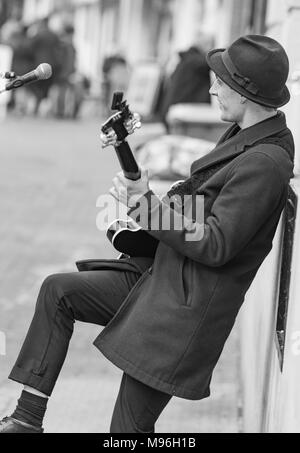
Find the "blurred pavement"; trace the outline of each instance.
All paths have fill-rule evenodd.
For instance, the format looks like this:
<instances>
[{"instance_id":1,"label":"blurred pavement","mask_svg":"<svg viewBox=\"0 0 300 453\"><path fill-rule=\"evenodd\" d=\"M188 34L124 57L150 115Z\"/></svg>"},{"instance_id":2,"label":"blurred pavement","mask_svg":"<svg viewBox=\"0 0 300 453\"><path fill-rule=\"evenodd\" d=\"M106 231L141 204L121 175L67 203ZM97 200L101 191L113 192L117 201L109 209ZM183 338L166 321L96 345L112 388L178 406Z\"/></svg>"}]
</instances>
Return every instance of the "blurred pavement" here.
<instances>
[{"instance_id":1,"label":"blurred pavement","mask_svg":"<svg viewBox=\"0 0 300 453\"><path fill-rule=\"evenodd\" d=\"M18 119L11 118L0 124L1 137L0 156L0 251L0 330L6 334L6 356L0 356L0 417L11 414L21 390L21 386L6 379L14 362L31 320L39 287L46 276L53 273L75 271L75 260L87 258L108 258L118 256L103 233L97 230L95 223L97 213L96 202L99 195L107 193L116 172L120 171L116 156L112 148L101 150L99 136L100 124L94 120L74 122L24 118ZM49 404L44 426L46 432L108 432L111 416L122 373L102 356L92 343L101 329L97 326L77 323L66 362ZM173 398L158 422L156 431L175 433L185 432L204 433L239 432L239 383L237 367L238 361L238 329L235 329L225 348L212 382L212 397L201 401L190 401ZM130 142L140 141L147 135L157 132L151 125L145 125Z\"/></svg>"}]
</instances>

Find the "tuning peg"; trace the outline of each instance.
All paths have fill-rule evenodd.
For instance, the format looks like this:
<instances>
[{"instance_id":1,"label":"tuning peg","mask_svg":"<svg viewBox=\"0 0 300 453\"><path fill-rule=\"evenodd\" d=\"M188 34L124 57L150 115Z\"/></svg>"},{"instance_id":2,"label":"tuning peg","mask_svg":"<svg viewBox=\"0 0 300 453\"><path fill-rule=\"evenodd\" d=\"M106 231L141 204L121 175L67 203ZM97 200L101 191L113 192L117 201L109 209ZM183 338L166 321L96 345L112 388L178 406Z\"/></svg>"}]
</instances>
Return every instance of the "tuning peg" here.
<instances>
[{"instance_id":1,"label":"tuning peg","mask_svg":"<svg viewBox=\"0 0 300 453\"><path fill-rule=\"evenodd\" d=\"M135 123L133 124L135 124L135 128L138 129L140 129L142 126L141 120L141 116L137 113L134 113L133 115Z\"/></svg>"},{"instance_id":2,"label":"tuning peg","mask_svg":"<svg viewBox=\"0 0 300 453\"><path fill-rule=\"evenodd\" d=\"M125 126L129 135L133 134L135 130L141 128L142 124L141 123L141 118L139 114L135 113L126 121Z\"/></svg>"},{"instance_id":3,"label":"tuning peg","mask_svg":"<svg viewBox=\"0 0 300 453\"><path fill-rule=\"evenodd\" d=\"M141 116L137 113L133 113L133 118L138 121L141 121Z\"/></svg>"},{"instance_id":4,"label":"tuning peg","mask_svg":"<svg viewBox=\"0 0 300 453\"><path fill-rule=\"evenodd\" d=\"M110 146L114 146L117 142L117 136L113 129L111 129L106 133L101 132L100 137L102 144L102 148L104 148Z\"/></svg>"}]
</instances>

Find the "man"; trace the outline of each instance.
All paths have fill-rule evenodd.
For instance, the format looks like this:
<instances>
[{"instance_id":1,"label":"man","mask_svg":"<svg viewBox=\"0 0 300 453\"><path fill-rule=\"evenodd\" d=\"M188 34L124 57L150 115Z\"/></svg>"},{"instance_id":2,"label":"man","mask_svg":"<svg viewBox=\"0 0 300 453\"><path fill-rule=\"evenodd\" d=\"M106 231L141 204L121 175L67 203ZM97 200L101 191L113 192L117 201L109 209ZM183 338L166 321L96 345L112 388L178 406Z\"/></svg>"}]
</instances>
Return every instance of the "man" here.
<instances>
[{"instance_id":1,"label":"man","mask_svg":"<svg viewBox=\"0 0 300 453\"><path fill-rule=\"evenodd\" d=\"M66 24L63 29L59 37L59 58L60 62L59 69L56 75L56 81L54 86L49 95L52 99L55 116L58 118L63 118L70 114L70 106L67 104L73 104L73 99L69 99L71 93L74 99L74 90L71 81L73 75L74 75L76 67L76 50L73 43L74 28L71 24Z\"/></svg>"},{"instance_id":2,"label":"man","mask_svg":"<svg viewBox=\"0 0 300 453\"><path fill-rule=\"evenodd\" d=\"M110 107L113 92L118 91L126 91L128 87L129 79L130 68L128 63L125 57L120 53L116 52L109 55L105 57L103 63L102 67L103 79L102 89L104 94L103 99L105 105L105 109Z\"/></svg>"},{"instance_id":3,"label":"man","mask_svg":"<svg viewBox=\"0 0 300 453\"><path fill-rule=\"evenodd\" d=\"M31 34L36 26L36 28L33 34L30 38L30 45L35 67L44 62L49 63L53 69L53 77L47 80L40 81L34 84L29 85L28 88L33 94L36 101L34 110L34 114L38 114L41 103L48 95L50 89L56 81L56 74L59 74L61 66L64 62L61 60L60 49L60 41L58 35L50 29L49 24L50 17L45 17L31 28Z\"/></svg>"},{"instance_id":4,"label":"man","mask_svg":"<svg viewBox=\"0 0 300 453\"><path fill-rule=\"evenodd\" d=\"M279 43L270 38L255 34L238 39L227 49L210 51L206 60L217 76L210 93L218 97L222 120L233 123L212 152L192 164L190 178L169 192L168 196L176 194L204 195L204 223L200 225L192 219L182 223L182 228L175 230L148 230L148 234L158 240L155 258L135 258L99 261L98 270L50 276L46 279L41 288L33 321L10 378L25 385L15 412L1 422L1 432L42 432L42 422L47 402L64 361L75 320L105 325L94 344L107 358L124 371L122 382L112 418L111 433L153 433L155 422L172 396L195 400L209 397L212 373L249 287L260 265L272 247L272 242L281 213L286 203L289 181L293 174L294 145L292 135L286 125L284 114L276 109L289 101L289 92L285 85L289 68L287 55ZM149 189L147 174L143 172L142 177L133 183L119 174L115 179L111 194L117 199L128 203L130 216L144 228L148 228L147 219L156 221L158 217L169 218L172 210L165 197L162 201ZM144 215L137 216L138 200L151 200ZM193 241L188 240L190 232L194 233Z\"/></svg>"}]
</instances>

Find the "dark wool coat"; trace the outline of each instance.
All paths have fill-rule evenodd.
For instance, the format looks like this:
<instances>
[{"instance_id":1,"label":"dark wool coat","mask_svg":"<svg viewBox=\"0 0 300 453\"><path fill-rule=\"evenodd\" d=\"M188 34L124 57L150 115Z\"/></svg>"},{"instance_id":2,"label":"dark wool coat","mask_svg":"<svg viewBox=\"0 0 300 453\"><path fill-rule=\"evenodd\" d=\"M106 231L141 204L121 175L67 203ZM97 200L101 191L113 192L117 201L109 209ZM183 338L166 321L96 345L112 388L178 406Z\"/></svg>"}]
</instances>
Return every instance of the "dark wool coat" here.
<instances>
[{"instance_id":1,"label":"dark wool coat","mask_svg":"<svg viewBox=\"0 0 300 453\"><path fill-rule=\"evenodd\" d=\"M195 162L191 169L191 174L206 170L219 163L231 160L198 188L197 193L205 196L204 238L196 242L186 241L184 228L178 231L152 231L148 233L160 240L152 267L143 274L114 317L99 335L94 344L110 361L130 375L148 385L166 393L189 399L200 399L209 396L212 373L249 287L260 265L272 248L272 242L281 213L286 203L289 181L293 174L293 161L294 149L292 135L287 128L284 114L280 111L277 116L240 131L237 125L232 126L211 153ZM156 217L160 208L164 215L168 215L169 206L149 191L154 198L151 215ZM130 215L136 220L135 212L131 210Z\"/></svg>"}]
</instances>

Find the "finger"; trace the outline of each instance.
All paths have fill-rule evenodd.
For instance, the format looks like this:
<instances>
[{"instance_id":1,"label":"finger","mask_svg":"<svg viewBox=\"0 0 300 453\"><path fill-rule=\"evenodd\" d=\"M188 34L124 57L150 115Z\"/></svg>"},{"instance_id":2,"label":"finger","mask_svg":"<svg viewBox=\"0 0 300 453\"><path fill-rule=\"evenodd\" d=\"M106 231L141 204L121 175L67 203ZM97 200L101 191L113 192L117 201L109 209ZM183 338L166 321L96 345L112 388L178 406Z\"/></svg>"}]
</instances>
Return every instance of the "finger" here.
<instances>
[{"instance_id":1,"label":"finger","mask_svg":"<svg viewBox=\"0 0 300 453\"><path fill-rule=\"evenodd\" d=\"M117 176L113 178L112 182L114 186L117 190L121 190L121 188L127 187L122 182L118 177L119 176Z\"/></svg>"},{"instance_id":2,"label":"finger","mask_svg":"<svg viewBox=\"0 0 300 453\"><path fill-rule=\"evenodd\" d=\"M119 200L119 196L118 191L114 188L116 187L112 187L109 191L109 194L113 196L113 198L117 200L118 202Z\"/></svg>"},{"instance_id":3,"label":"finger","mask_svg":"<svg viewBox=\"0 0 300 453\"><path fill-rule=\"evenodd\" d=\"M122 184L122 185L126 186L128 182L128 180L121 171L120 173L118 173L116 177L119 183L120 181Z\"/></svg>"},{"instance_id":4,"label":"finger","mask_svg":"<svg viewBox=\"0 0 300 453\"><path fill-rule=\"evenodd\" d=\"M118 187L115 186L111 188L112 193L110 192L114 197L115 198L122 203L127 203L128 195L128 191L126 187L122 186L118 186Z\"/></svg>"}]
</instances>

